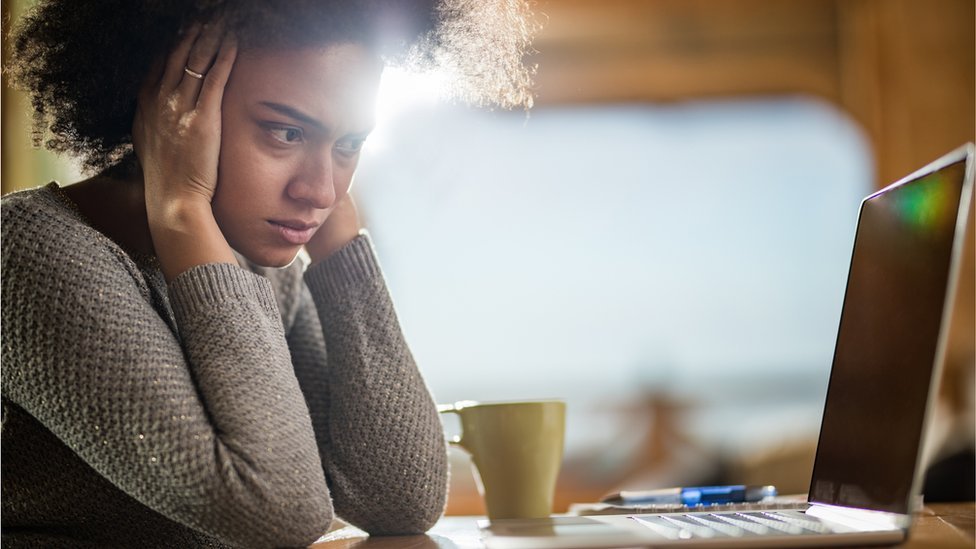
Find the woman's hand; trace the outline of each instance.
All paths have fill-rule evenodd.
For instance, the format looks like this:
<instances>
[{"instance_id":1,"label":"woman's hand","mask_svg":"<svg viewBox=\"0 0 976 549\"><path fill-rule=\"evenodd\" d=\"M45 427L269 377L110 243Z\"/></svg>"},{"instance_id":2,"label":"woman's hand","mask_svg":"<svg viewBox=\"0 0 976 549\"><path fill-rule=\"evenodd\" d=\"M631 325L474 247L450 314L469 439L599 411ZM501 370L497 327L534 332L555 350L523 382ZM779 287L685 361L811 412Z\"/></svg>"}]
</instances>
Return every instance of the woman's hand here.
<instances>
[{"instance_id":1,"label":"woman's hand","mask_svg":"<svg viewBox=\"0 0 976 549\"><path fill-rule=\"evenodd\" d=\"M313 263L324 259L355 238L359 233L361 226L356 206L351 193L347 193L337 202L324 223L318 229L312 239L305 247Z\"/></svg>"},{"instance_id":2,"label":"woman's hand","mask_svg":"<svg viewBox=\"0 0 976 549\"><path fill-rule=\"evenodd\" d=\"M162 67L148 76L139 94L137 110L133 123L133 143L143 171L147 216L157 257L167 280L171 280L187 269L200 264L219 262L236 263L236 259L214 220L210 204L216 188L220 148L221 106L223 92L236 56L236 44L232 37L225 36L221 24L192 27L175 47Z\"/></svg>"}]
</instances>

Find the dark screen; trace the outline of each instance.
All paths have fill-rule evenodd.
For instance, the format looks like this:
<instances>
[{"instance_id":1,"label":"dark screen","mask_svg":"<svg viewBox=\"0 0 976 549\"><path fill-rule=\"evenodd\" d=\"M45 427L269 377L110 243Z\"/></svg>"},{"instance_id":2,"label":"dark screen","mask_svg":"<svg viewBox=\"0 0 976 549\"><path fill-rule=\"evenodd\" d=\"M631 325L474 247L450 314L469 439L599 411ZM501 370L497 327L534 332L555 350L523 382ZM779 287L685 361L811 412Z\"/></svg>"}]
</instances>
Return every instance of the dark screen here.
<instances>
[{"instance_id":1,"label":"dark screen","mask_svg":"<svg viewBox=\"0 0 976 549\"><path fill-rule=\"evenodd\" d=\"M907 514L922 436L922 427L936 355L948 283L953 244L966 165L962 160L917 179L889 188L862 202L811 486L810 501Z\"/></svg>"}]
</instances>

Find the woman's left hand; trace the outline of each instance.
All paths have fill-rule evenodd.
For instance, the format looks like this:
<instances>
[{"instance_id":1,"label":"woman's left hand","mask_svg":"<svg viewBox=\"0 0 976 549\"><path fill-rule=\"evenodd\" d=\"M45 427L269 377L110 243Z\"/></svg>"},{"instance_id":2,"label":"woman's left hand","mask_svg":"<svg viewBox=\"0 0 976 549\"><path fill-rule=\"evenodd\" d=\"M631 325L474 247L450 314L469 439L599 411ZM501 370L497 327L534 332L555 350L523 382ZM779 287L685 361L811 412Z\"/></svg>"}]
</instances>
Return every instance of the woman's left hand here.
<instances>
[{"instance_id":1,"label":"woman's left hand","mask_svg":"<svg viewBox=\"0 0 976 549\"><path fill-rule=\"evenodd\" d=\"M146 78L140 90L132 131L134 147L141 163L146 186L147 206L151 211L156 207L165 209L169 200L200 200L209 204L215 191L221 139L221 108L223 92L236 56L236 43L233 36L225 34L220 22L207 25L194 25L180 40L165 60L165 64Z\"/></svg>"},{"instance_id":2,"label":"woman's left hand","mask_svg":"<svg viewBox=\"0 0 976 549\"><path fill-rule=\"evenodd\" d=\"M166 279L170 280L192 267L208 263L236 263L236 258L214 219L211 203L216 188L221 139L221 109L223 93L236 57L236 43L233 37L226 35L220 22L205 26L196 24L185 34L156 70L147 76L140 91L132 129L133 145L142 168L147 219L155 251Z\"/></svg>"},{"instance_id":3,"label":"woman's left hand","mask_svg":"<svg viewBox=\"0 0 976 549\"><path fill-rule=\"evenodd\" d=\"M347 193L337 202L324 223L318 229L310 242L306 244L305 248L314 263L324 259L355 238L359 233L361 226L356 206L351 194Z\"/></svg>"}]
</instances>

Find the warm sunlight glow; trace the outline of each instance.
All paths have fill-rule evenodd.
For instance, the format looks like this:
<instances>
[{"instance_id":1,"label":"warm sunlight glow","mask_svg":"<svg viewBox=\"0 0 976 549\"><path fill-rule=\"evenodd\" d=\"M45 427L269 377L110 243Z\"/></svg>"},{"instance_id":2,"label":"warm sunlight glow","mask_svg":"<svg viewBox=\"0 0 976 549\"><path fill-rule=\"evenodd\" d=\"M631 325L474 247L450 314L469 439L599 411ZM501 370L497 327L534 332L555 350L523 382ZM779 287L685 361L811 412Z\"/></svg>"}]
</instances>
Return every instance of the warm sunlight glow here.
<instances>
[{"instance_id":1,"label":"warm sunlight glow","mask_svg":"<svg viewBox=\"0 0 976 549\"><path fill-rule=\"evenodd\" d=\"M405 112L414 109L431 107L448 95L448 78L446 74L434 71L417 72L395 67L387 67L383 72L377 99L377 125L369 140L371 147L382 147L385 135L391 121Z\"/></svg>"}]
</instances>

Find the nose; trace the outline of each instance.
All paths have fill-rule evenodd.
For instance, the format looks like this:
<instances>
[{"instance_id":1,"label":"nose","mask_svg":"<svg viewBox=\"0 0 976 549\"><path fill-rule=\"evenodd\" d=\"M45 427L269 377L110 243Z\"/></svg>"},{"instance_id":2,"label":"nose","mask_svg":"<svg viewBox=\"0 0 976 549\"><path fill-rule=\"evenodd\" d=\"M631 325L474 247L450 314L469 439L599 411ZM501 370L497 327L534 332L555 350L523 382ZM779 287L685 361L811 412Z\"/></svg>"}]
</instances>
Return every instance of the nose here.
<instances>
[{"instance_id":1,"label":"nose","mask_svg":"<svg viewBox=\"0 0 976 549\"><path fill-rule=\"evenodd\" d=\"M303 202L317 209L327 209L335 203L337 197L334 178L334 169L331 154L312 154L304 159L287 187L287 193L290 198Z\"/></svg>"}]
</instances>

